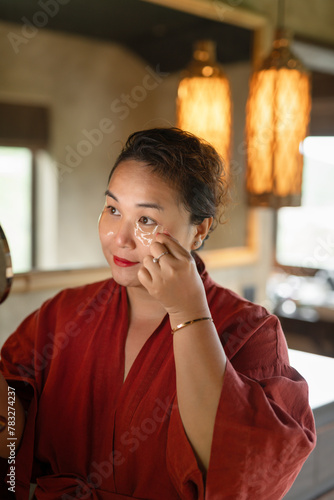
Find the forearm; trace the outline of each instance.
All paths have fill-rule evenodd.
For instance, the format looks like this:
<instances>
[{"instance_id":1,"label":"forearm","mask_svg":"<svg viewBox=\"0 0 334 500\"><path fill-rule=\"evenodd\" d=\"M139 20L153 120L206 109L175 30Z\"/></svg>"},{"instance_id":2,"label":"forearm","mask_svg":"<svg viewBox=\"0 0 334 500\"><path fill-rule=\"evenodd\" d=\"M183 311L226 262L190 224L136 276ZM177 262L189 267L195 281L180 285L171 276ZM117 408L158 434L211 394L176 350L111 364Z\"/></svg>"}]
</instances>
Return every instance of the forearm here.
<instances>
[{"instance_id":1,"label":"forearm","mask_svg":"<svg viewBox=\"0 0 334 500\"><path fill-rule=\"evenodd\" d=\"M208 470L215 419L221 393L226 363L226 357L214 325L211 321L206 320L195 323L179 330L174 333L174 353L176 369L177 393L178 404L181 417L187 436L203 469ZM179 315L170 319L172 328L185 321L196 318ZM195 316L197 317L211 316L208 308Z\"/></svg>"},{"instance_id":2,"label":"forearm","mask_svg":"<svg viewBox=\"0 0 334 500\"><path fill-rule=\"evenodd\" d=\"M0 375L0 415L6 419L7 423L6 427L0 434L0 456L4 458L9 458L10 450L8 444L13 443L15 444L15 448L16 450L21 441L25 423L25 415L23 407L19 399L11 389L8 389L8 385L1 372Z\"/></svg>"}]
</instances>

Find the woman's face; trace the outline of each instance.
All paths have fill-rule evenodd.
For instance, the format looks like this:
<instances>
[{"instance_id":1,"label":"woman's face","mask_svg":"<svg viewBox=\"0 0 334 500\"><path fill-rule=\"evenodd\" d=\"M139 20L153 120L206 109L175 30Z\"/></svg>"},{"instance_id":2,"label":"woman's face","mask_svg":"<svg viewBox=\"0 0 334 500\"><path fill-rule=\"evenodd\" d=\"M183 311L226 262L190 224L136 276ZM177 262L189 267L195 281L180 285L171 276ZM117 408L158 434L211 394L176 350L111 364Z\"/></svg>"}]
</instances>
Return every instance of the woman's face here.
<instances>
[{"instance_id":1,"label":"woman's face","mask_svg":"<svg viewBox=\"0 0 334 500\"><path fill-rule=\"evenodd\" d=\"M118 165L111 177L106 195L106 204L99 221L99 233L103 251L115 281L124 286L141 286L137 274L142 264L143 258L150 253L150 246L156 232L167 232L179 241L182 246L189 251L193 248L197 227L190 223L190 215L183 206L177 202L177 193L156 175L151 173L148 167L134 160L126 160Z\"/></svg>"}]
</instances>

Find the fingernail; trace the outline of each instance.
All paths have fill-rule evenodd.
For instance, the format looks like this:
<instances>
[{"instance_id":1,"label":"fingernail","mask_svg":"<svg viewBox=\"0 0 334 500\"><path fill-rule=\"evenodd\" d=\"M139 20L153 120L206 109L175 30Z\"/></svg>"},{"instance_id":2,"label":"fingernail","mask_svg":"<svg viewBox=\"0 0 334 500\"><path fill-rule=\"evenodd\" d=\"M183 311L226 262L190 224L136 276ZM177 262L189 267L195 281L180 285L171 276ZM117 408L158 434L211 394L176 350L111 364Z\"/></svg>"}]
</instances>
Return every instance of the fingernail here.
<instances>
[{"instance_id":1,"label":"fingernail","mask_svg":"<svg viewBox=\"0 0 334 500\"><path fill-rule=\"evenodd\" d=\"M164 232L160 233L162 232L157 232L156 235L159 235L164 234L168 236L172 236L171 235L169 232L165 231Z\"/></svg>"}]
</instances>

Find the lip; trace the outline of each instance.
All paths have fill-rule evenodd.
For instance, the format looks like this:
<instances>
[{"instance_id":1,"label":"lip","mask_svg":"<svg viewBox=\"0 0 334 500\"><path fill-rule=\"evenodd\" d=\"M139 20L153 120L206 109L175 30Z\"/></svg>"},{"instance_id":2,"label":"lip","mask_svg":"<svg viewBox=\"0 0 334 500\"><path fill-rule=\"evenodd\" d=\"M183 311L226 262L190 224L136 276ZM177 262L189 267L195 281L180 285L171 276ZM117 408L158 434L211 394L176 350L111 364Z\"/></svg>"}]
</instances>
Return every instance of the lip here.
<instances>
[{"instance_id":1,"label":"lip","mask_svg":"<svg viewBox=\"0 0 334 500\"><path fill-rule=\"evenodd\" d=\"M120 258L116 256L113 256L114 263L119 266L122 267L130 267L138 264L140 262L135 262L129 261L125 259Z\"/></svg>"}]
</instances>

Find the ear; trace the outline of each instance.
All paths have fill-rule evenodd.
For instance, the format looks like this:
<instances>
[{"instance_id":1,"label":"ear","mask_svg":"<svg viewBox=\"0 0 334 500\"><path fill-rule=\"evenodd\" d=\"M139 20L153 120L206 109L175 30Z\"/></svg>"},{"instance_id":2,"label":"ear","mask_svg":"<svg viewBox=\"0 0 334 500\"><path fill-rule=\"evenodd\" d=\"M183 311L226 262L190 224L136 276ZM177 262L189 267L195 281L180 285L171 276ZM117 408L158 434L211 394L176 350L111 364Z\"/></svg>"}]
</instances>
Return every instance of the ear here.
<instances>
[{"instance_id":1,"label":"ear","mask_svg":"<svg viewBox=\"0 0 334 500\"><path fill-rule=\"evenodd\" d=\"M204 219L203 222L198 225L195 226L196 230L195 234L193 239L192 250L199 249L202 244L208 233L213 222L213 217L209 217Z\"/></svg>"}]
</instances>

